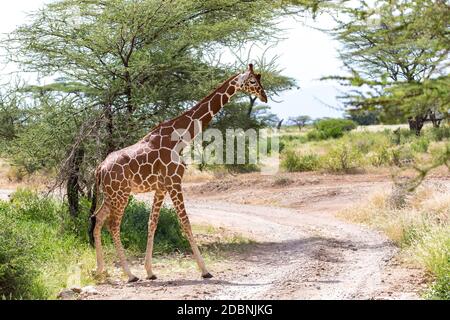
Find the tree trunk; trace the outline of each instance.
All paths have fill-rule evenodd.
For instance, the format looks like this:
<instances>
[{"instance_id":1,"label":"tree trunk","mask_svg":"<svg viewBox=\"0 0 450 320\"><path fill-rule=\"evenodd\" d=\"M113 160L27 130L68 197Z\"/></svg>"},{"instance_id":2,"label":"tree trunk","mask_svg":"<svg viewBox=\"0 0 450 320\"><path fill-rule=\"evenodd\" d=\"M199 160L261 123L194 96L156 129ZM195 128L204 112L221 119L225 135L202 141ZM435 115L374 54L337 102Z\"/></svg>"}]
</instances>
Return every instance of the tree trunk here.
<instances>
[{"instance_id":1,"label":"tree trunk","mask_svg":"<svg viewBox=\"0 0 450 320\"><path fill-rule=\"evenodd\" d=\"M277 130L280 130L283 122L284 120L285 119L281 119L278 123L277 126Z\"/></svg>"},{"instance_id":2,"label":"tree trunk","mask_svg":"<svg viewBox=\"0 0 450 320\"><path fill-rule=\"evenodd\" d=\"M250 102L249 107L247 113L248 118L250 118L251 114L253 110L253 108L257 98L255 97L250 96L250 98L249 96Z\"/></svg>"},{"instance_id":3,"label":"tree trunk","mask_svg":"<svg viewBox=\"0 0 450 320\"><path fill-rule=\"evenodd\" d=\"M84 155L84 148L80 145L74 152L72 159L70 161L70 171L67 183L66 192L67 192L69 208L70 215L73 217L77 216L79 212L79 193L80 189L79 185L80 167L82 163Z\"/></svg>"},{"instance_id":4,"label":"tree trunk","mask_svg":"<svg viewBox=\"0 0 450 320\"><path fill-rule=\"evenodd\" d=\"M409 127L411 131L415 131L416 136L420 136L423 126L427 117L427 115L423 116L419 115L413 118L411 117L408 118L408 121Z\"/></svg>"},{"instance_id":5,"label":"tree trunk","mask_svg":"<svg viewBox=\"0 0 450 320\"><path fill-rule=\"evenodd\" d=\"M394 142L395 140L396 145L400 145L401 141L401 131L400 127L398 128L397 129L393 131L395 139Z\"/></svg>"},{"instance_id":6,"label":"tree trunk","mask_svg":"<svg viewBox=\"0 0 450 320\"><path fill-rule=\"evenodd\" d=\"M106 127L108 135L107 139L106 140L106 153L109 154L114 151L115 151L115 145L113 137L114 130L113 117L112 108L111 104L105 105L106 109L106 121L107 119Z\"/></svg>"},{"instance_id":7,"label":"tree trunk","mask_svg":"<svg viewBox=\"0 0 450 320\"><path fill-rule=\"evenodd\" d=\"M439 128L440 126L441 120L443 120L436 117L436 113L430 110L429 113L429 117L432 123L434 128Z\"/></svg>"}]
</instances>

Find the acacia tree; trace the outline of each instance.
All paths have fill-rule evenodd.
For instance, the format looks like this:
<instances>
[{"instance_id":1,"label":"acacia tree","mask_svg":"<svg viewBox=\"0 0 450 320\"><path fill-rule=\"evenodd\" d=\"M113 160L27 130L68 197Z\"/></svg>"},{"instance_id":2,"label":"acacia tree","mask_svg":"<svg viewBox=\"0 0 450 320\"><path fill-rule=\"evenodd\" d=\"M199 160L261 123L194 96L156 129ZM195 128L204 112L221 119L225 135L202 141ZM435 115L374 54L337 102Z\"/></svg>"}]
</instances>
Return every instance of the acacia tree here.
<instances>
[{"instance_id":1,"label":"acacia tree","mask_svg":"<svg viewBox=\"0 0 450 320\"><path fill-rule=\"evenodd\" d=\"M418 134L428 115L446 114L449 101L448 89L449 85L448 66L449 43L448 22L450 18L450 7L443 1L424 0L414 1L401 0L397 1L380 0L370 5L364 1L360 1L357 7L343 6L345 19L337 20L338 26L330 32L342 43L340 56L350 75L326 77L341 80L342 84L357 88L341 97L352 112L372 110L380 111L382 119L387 122L399 122L408 119L413 130Z\"/></svg>"},{"instance_id":2,"label":"acacia tree","mask_svg":"<svg viewBox=\"0 0 450 320\"><path fill-rule=\"evenodd\" d=\"M47 119L49 115L60 116L59 120L46 128L66 133L55 138L60 140L52 146L58 149L60 183L67 182L67 192L72 214L77 212L78 194L84 189L87 193L92 182L91 173L94 166L108 153L133 142L156 123L175 115L201 97L232 71L226 65L210 66L205 61L205 56L221 47L234 47L246 41L268 41L278 34L274 18L289 12L291 3L305 7L318 1L220 0L204 1L190 0L61 0L49 4L30 15L31 23L19 27L5 38L1 45L9 52L8 62L16 62L24 72L36 72L50 84L29 86L20 89L22 94L36 101L30 112L37 112L42 117L32 117L21 124L22 133L14 145L21 148L40 150L40 143L34 148L25 143L32 136L29 129L41 126L40 120ZM48 103L53 106L53 112L48 113ZM71 105L59 104L63 98ZM59 127L71 128L69 133Z\"/></svg>"},{"instance_id":3,"label":"acacia tree","mask_svg":"<svg viewBox=\"0 0 450 320\"><path fill-rule=\"evenodd\" d=\"M258 70L264 80L264 87L266 92L272 101L277 96L279 92L292 89L296 84L295 79L282 75L282 70L279 69L278 64L279 56L275 55L268 59L268 52L271 47L267 47L260 56L255 57L252 53L254 50L254 46L250 46L249 48L242 47L233 52L239 66L246 66L250 63L254 63L258 66ZM247 94L248 101L248 105L246 114L248 119L251 119L254 109L258 97Z\"/></svg>"},{"instance_id":4,"label":"acacia tree","mask_svg":"<svg viewBox=\"0 0 450 320\"><path fill-rule=\"evenodd\" d=\"M290 117L288 121L298 126L299 130L299 131L308 123L312 120L310 116L305 115L301 115L296 117Z\"/></svg>"}]
</instances>

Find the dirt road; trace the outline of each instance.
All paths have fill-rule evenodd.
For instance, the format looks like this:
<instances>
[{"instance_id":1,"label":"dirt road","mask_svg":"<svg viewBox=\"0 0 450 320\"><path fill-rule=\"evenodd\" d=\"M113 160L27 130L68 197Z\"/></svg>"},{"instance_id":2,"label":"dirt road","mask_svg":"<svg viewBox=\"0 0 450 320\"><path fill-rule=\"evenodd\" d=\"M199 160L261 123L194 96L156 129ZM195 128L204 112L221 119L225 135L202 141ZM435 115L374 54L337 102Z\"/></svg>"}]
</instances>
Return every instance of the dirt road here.
<instances>
[{"instance_id":1,"label":"dirt road","mask_svg":"<svg viewBox=\"0 0 450 320\"><path fill-rule=\"evenodd\" d=\"M418 299L420 291L425 286L422 273L416 269L406 268L396 262L395 255L397 250L384 235L365 227L347 223L334 217L333 213L367 196L373 190L389 187L390 183L386 177L368 177L356 176L347 180L337 177L313 177L310 184L306 175L300 184L296 178L289 186L279 186L278 180L263 180L246 185L237 178L230 183L222 181L219 191L210 184L197 184L187 188L188 196L187 209L193 223L213 225L235 231L255 240L257 242L238 251L220 264L215 264L210 268L215 278L208 280L201 280L197 271L166 273L154 281L141 281L135 284L118 282L96 286L100 293L88 299ZM272 196L278 199L282 199L284 206L247 204L273 202ZM138 276L145 277L141 263L136 263L133 267ZM156 271L165 269L163 264L156 266ZM243 177L247 181L252 177Z\"/></svg>"}]
</instances>

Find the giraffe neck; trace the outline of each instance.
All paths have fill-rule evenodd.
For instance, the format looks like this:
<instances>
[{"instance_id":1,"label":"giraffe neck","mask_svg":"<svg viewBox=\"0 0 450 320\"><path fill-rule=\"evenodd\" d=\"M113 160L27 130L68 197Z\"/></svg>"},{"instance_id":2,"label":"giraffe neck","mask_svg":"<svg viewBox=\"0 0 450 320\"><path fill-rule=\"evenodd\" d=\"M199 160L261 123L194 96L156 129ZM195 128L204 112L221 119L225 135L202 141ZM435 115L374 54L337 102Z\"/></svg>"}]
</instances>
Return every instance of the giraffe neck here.
<instances>
[{"instance_id":1,"label":"giraffe neck","mask_svg":"<svg viewBox=\"0 0 450 320\"><path fill-rule=\"evenodd\" d=\"M213 118L231 98L236 92L237 79L238 75L234 75L223 83L214 91L209 95L203 99L195 106L186 113L190 116L192 120L197 120L201 121L202 129L206 128Z\"/></svg>"},{"instance_id":2,"label":"giraffe neck","mask_svg":"<svg viewBox=\"0 0 450 320\"><path fill-rule=\"evenodd\" d=\"M196 104L196 105L179 116L173 119L163 122L151 130L143 139L146 142L150 141L151 137L155 134L169 135L175 130L188 131L192 139L199 133L197 129L204 130L208 125L212 119L222 108L238 90L238 78L240 74L235 74L224 82L215 90ZM200 124L200 129L196 126ZM168 132L165 128L169 129Z\"/></svg>"},{"instance_id":3,"label":"giraffe neck","mask_svg":"<svg viewBox=\"0 0 450 320\"><path fill-rule=\"evenodd\" d=\"M204 130L215 116L237 91L237 80L239 73L231 77L224 82L214 91L180 116L172 120L174 129L188 129L192 137L195 137L194 128L194 122L198 120L202 130Z\"/></svg>"}]
</instances>

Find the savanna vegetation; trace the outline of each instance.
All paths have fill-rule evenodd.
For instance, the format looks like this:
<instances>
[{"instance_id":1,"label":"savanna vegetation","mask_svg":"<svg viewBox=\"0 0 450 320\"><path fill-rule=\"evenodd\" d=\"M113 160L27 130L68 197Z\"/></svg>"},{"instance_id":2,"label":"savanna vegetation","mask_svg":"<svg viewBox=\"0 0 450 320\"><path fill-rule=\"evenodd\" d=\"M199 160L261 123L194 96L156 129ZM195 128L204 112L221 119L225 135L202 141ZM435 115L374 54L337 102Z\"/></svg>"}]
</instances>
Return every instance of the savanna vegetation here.
<instances>
[{"instance_id":1,"label":"savanna vegetation","mask_svg":"<svg viewBox=\"0 0 450 320\"><path fill-rule=\"evenodd\" d=\"M438 183L426 184L419 187L413 193L408 193L401 189L395 188L391 191L373 194L369 202L347 209L340 213L341 216L352 221L369 225L382 231L402 249L401 258L414 265L422 267L433 276L430 290L425 294L425 298L434 299L450 299L450 228L449 224L450 210L450 196L447 189Z\"/></svg>"},{"instance_id":2,"label":"savanna vegetation","mask_svg":"<svg viewBox=\"0 0 450 320\"><path fill-rule=\"evenodd\" d=\"M74 285L79 286L94 283L95 251L89 246L88 231L88 222L90 203L87 199L82 199L80 206L80 214L75 218L70 216L67 203L38 193L27 189L21 189L14 193L9 202L0 201L0 220L2 227L0 231L0 296L5 299L41 299L54 298L62 288ZM122 225L124 245L130 253L141 255L145 250L147 239L146 232L150 209L146 204L132 199L127 207L125 217ZM154 246L156 255L178 252L186 253L189 247L187 239L183 236L175 211L169 208L162 209ZM106 244L106 252L110 262L114 254L114 249L108 232L104 232L103 238Z\"/></svg>"},{"instance_id":3,"label":"savanna vegetation","mask_svg":"<svg viewBox=\"0 0 450 320\"><path fill-rule=\"evenodd\" d=\"M401 169L426 167L430 163L445 156L449 151L450 128L446 126L439 128L426 128L419 138L408 129L387 129L379 131L359 130L349 130L356 126L349 120L327 119L318 122L318 125L303 134L294 135L290 133L282 135L280 139L281 150L281 165L288 172L303 171L325 171L341 173L348 173L379 168L380 167ZM340 122L340 128L335 124Z\"/></svg>"},{"instance_id":4,"label":"savanna vegetation","mask_svg":"<svg viewBox=\"0 0 450 320\"><path fill-rule=\"evenodd\" d=\"M420 137L408 129L385 129L381 131L357 130L347 131L342 128L337 138L317 140L317 126L302 134L294 134L290 129L282 137L281 165L285 171L294 172L315 171L342 174L375 173L384 170L393 176L395 183L393 189L372 195L369 201L352 207L340 213L341 217L350 221L365 224L382 231L401 249L401 258L405 261L426 270L430 276L432 286L423 296L429 299L450 299L450 195L448 186L437 181L419 184L425 173L430 173L425 168L436 167L445 171L445 166L438 165L447 160L450 152L450 126L446 125L439 128L430 126L422 130ZM333 121L346 123L337 119ZM334 124L329 130L335 129Z\"/></svg>"}]
</instances>

